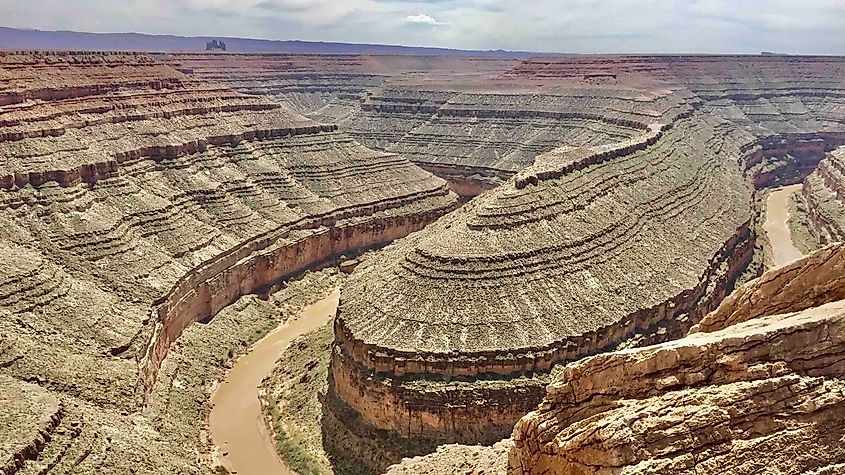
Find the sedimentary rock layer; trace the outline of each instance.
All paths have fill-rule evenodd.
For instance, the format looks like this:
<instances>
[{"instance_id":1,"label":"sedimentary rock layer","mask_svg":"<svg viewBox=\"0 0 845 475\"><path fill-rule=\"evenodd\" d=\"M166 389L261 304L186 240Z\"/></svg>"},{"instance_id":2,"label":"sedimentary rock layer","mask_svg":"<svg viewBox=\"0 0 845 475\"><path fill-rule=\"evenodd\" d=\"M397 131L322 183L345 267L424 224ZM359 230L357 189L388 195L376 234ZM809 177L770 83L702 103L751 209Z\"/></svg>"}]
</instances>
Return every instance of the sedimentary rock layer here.
<instances>
[{"instance_id":1,"label":"sedimentary rock layer","mask_svg":"<svg viewBox=\"0 0 845 475\"><path fill-rule=\"evenodd\" d=\"M0 404L3 408L0 417L0 454L0 473L4 475L14 473L23 466L27 459L34 459L39 455L63 417L63 409L60 401L46 390L34 384L22 382L4 375L0 375Z\"/></svg>"},{"instance_id":2,"label":"sedimentary rock layer","mask_svg":"<svg viewBox=\"0 0 845 475\"><path fill-rule=\"evenodd\" d=\"M553 366L620 345L647 344L680 336L721 301L752 260L755 243L755 190L776 184L800 182L845 135L843 86L827 74L838 74L845 63L839 58L780 63L739 57L699 58L613 58L548 60L549 77L513 70L502 75L501 81L537 80L556 85L554 91L535 96L440 91L411 93L391 84L393 104L376 92L361 107L376 113L434 113L428 123L449 119L451 110L470 111L453 114L473 125L480 116L494 120L533 117L573 122L565 127L569 132L590 123L622 125L629 132L597 137L598 143L583 142L565 134L550 151L520 162L468 158L464 152L452 162L499 167L502 162L512 164L515 176L425 230L392 246L356 271L345 286L335 327L336 345L332 361L329 407L360 425L406 438L437 443L489 443L507 435L526 407L537 402ZM437 134L444 137L460 127L454 122ZM420 129L416 127L397 140L400 145ZM552 73L561 68L578 74Z\"/></svg>"},{"instance_id":3,"label":"sedimentary rock layer","mask_svg":"<svg viewBox=\"0 0 845 475\"><path fill-rule=\"evenodd\" d=\"M182 54L164 56L165 60L197 76L221 80L242 91L268 95L315 119L335 123L370 147L406 154L412 161L448 180L455 191L469 197L495 186L532 162L537 155L563 145L573 147L607 145L629 138L634 134L614 120L628 118L643 126L654 122L660 111L680 96L696 95L759 137L793 136L796 141L804 135L841 131L841 116L843 59L835 57L675 57L669 56L536 58L522 61L495 59L356 56L325 57L304 55L206 55ZM784 177L781 168L802 157L782 157L767 165L774 174L760 174L761 179ZM666 96L665 105L655 102L654 95ZM815 164L811 159L804 171L806 176Z\"/></svg>"},{"instance_id":4,"label":"sedimentary rock layer","mask_svg":"<svg viewBox=\"0 0 845 475\"><path fill-rule=\"evenodd\" d=\"M721 299L750 258L751 237L748 228L751 190L736 169L743 156L738 148L731 151L717 134L719 122L698 116L679 120L660 140L645 148L604 161L589 161L580 169L520 186L518 177L478 198L413 237L386 249L381 257L363 265L346 284L335 328L337 347L332 360L333 391L367 423L411 438L420 437L451 442L490 442L506 436L526 408L537 403L551 366L612 346L632 334L662 323L683 326L683 321L694 321Z\"/></svg>"},{"instance_id":5,"label":"sedimentary rock layer","mask_svg":"<svg viewBox=\"0 0 845 475\"><path fill-rule=\"evenodd\" d=\"M818 245L845 240L845 146L832 152L804 182L801 192L801 197L805 205L810 233Z\"/></svg>"},{"instance_id":6,"label":"sedimentary rock layer","mask_svg":"<svg viewBox=\"0 0 845 475\"><path fill-rule=\"evenodd\" d=\"M510 438L490 446L443 445L437 448L436 452L428 455L404 459L401 463L391 466L384 475L445 475L450 474L473 475L504 475L507 470L507 455L512 445Z\"/></svg>"},{"instance_id":7,"label":"sedimentary rock layer","mask_svg":"<svg viewBox=\"0 0 845 475\"><path fill-rule=\"evenodd\" d=\"M396 155L367 149L332 125L318 124L266 99L244 95L218 84L199 81L143 55L0 52L0 254L4 263L0 272L1 374L36 382L98 421L139 411L163 359L186 325L208 319L242 295L268 288L286 277L339 254L385 243L418 229L454 207L457 201L444 182ZM89 466L121 471L98 455L87 458ZM180 473L194 458L183 458L179 468L162 463L164 473ZM95 441L107 436L94 425L89 436ZM138 450L133 441L119 450Z\"/></svg>"},{"instance_id":8,"label":"sedimentary rock layer","mask_svg":"<svg viewBox=\"0 0 845 475\"><path fill-rule=\"evenodd\" d=\"M531 164L536 155L552 150L562 144L590 146L604 145L630 138L670 108L682 107L679 99L669 92L595 89L574 93L526 93L524 85L477 81L504 73L515 61L499 59L345 56L331 58L300 55L164 55L165 61L197 77L221 80L241 91L269 96L280 102L288 104L312 118L335 123L368 146L405 155L415 163L448 180L454 191L465 196L474 196L499 184L520 169Z\"/></svg>"},{"instance_id":9,"label":"sedimentary rock layer","mask_svg":"<svg viewBox=\"0 0 845 475\"><path fill-rule=\"evenodd\" d=\"M709 332L697 332L679 340L645 348L602 354L567 365L550 386L541 406L518 423L513 434L514 446L509 455L509 473L518 474L742 473L765 470L788 474L811 473L838 473L845 462L842 418L845 413L845 301L841 300L845 279L845 248L840 244L768 273L742 287L699 327Z\"/></svg>"}]
</instances>

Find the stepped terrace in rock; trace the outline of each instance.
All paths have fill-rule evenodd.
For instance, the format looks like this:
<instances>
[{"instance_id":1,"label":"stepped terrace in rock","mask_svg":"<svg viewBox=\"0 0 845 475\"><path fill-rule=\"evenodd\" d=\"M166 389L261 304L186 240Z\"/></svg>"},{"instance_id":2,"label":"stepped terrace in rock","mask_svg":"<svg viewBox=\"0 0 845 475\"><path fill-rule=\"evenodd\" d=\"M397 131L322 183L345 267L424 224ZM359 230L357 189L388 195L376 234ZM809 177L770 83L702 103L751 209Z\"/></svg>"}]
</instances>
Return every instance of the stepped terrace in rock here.
<instances>
[{"instance_id":1,"label":"stepped terrace in rock","mask_svg":"<svg viewBox=\"0 0 845 475\"><path fill-rule=\"evenodd\" d=\"M738 279L756 275L762 270L758 249L759 190L772 185L801 182L845 138L843 58L646 57L598 57L528 61L501 76L508 82L527 78L556 85L558 97L593 97L594 103L573 101L561 109L622 119L653 114L629 135L621 134L608 143L560 143L504 182L426 229L391 246L356 271L344 287L335 327L336 347L332 356L330 388L325 407L355 434L384 441L382 464L394 462L406 454L424 453L443 443L491 443L508 435L514 423L538 403L556 365L615 347L647 344L680 337L729 293ZM629 97L628 101L614 102L613 97Z\"/></svg>"},{"instance_id":2,"label":"stepped terrace in rock","mask_svg":"<svg viewBox=\"0 0 845 475\"><path fill-rule=\"evenodd\" d=\"M483 58L439 58L382 56L218 55L167 54L161 59L196 77L220 80L243 92L266 95L277 101L290 105L311 118L335 123L366 145L377 149L399 153L426 169L448 180L453 190L469 198L501 183L518 171L531 164L536 156L554 149L564 143L574 146L608 145L637 135L658 118L685 107L683 99L671 90L633 89L582 88L576 91L561 90L558 84L542 87L528 86L524 80L510 80L499 77L516 64L515 60Z\"/></svg>"},{"instance_id":3,"label":"stepped terrace in rock","mask_svg":"<svg viewBox=\"0 0 845 475\"><path fill-rule=\"evenodd\" d=\"M38 473L45 468L75 467L76 472L126 474L133 470L162 473L195 473L207 470L201 454L211 452L197 428L186 442L148 420L149 403L168 405L168 397L148 401L160 367L184 330L194 322L207 322L242 295L266 291L286 278L341 254L380 245L416 230L457 206L457 199L444 182L398 155L370 150L329 124L319 124L265 98L243 95L223 85L194 79L143 54L94 53L1 52L0 61L0 318L0 375L24 400L0 407L0 420L28 420L20 429L33 437L16 445L3 440L3 473ZM169 391L178 391L185 385L176 381Z\"/></svg>"},{"instance_id":4,"label":"stepped terrace in rock","mask_svg":"<svg viewBox=\"0 0 845 475\"><path fill-rule=\"evenodd\" d=\"M845 407L845 367L842 357L845 339L845 248L839 243L765 275L740 288L686 338L654 346L599 355L568 365L556 378L539 408L521 420L514 431L507 472L513 474L548 474L745 473L760 471L788 474L835 474L845 469L845 447L842 442Z\"/></svg>"}]
</instances>

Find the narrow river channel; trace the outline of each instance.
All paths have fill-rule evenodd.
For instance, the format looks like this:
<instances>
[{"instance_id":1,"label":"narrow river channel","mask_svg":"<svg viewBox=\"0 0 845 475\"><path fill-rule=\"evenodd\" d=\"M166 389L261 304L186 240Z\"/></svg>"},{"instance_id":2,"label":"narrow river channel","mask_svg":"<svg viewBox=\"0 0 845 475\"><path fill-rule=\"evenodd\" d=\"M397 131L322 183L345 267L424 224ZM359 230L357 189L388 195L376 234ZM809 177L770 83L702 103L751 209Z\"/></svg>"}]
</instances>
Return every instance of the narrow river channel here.
<instances>
[{"instance_id":1,"label":"narrow river channel","mask_svg":"<svg viewBox=\"0 0 845 475\"><path fill-rule=\"evenodd\" d=\"M313 331L331 320L338 306L340 290L336 289L332 294L308 307L295 319L277 328L255 344L248 353L240 357L210 398L213 405L210 417L211 435L221 454L221 463L231 471L243 475L288 475L293 473L279 457L264 421L258 396L258 389L262 381L272 370L282 351L298 336ZM787 222L789 218L788 200L791 195L800 189L800 184L773 190L768 197L766 219L764 227L773 251L775 267L779 267L801 257L802 253L793 245Z\"/></svg>"},{"instance_id":2,"label":"narrow river channel","mask_svg":"<svg viewBox=\"0 0 845 475\"><path fill-rule=\"evenodd\" d=\"M769 240L773 253L774 267L780 267L802 257L802 253L794 246L787 222L789 218L789 199L792 194L799 191L802 185L796 184L773 190L768 197L767 202L766 220L764 228Z\"/></svg>"},{"instance_id":3,"label":"narrow river channel","mask_svg":"<svg viewBox=\"0 0 845 475\"><path fill-rule=\"evenodd\" d=\"M287 475L293 473L279 457L263 419L258 393L258 389L262 381L272 370L282 351L298 336L313 331L331 320L338 306L340 292L337 288L332 294L308 307L295 319L280 326L253 345L249 352L240 357L211 397L212 408L210 417L211 438L220 449L222 466L241 475Z\"/></svg>"}]
</instances>

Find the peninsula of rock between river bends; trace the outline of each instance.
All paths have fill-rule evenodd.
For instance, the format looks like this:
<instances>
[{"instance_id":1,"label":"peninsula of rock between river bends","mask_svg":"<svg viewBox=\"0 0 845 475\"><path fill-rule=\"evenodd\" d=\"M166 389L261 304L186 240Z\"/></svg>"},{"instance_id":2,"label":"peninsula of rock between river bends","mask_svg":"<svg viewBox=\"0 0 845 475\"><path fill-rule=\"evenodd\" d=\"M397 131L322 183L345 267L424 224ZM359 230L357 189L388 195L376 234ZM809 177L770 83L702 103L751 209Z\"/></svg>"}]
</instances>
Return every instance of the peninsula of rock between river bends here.
<instances>
[{"instance_id":1,"label":"peninsula of rock between river bends","mask_svg":"<svg viewBox=\"0 0 845 475\"><path fill-rule=\"evenodd\" d=\"M252 473L232 440L222 440L209 424L219 388L236 384L234 372L282 331L273 361L241 397L256 402L254 431L280 473L498 474L845 473L845 325L845 147L845 58L833 56L584 56L551 58L385 55L254 54L231 52L153 52L0 51L0 451L0 474Z\"/></svg>"}]
</instances>

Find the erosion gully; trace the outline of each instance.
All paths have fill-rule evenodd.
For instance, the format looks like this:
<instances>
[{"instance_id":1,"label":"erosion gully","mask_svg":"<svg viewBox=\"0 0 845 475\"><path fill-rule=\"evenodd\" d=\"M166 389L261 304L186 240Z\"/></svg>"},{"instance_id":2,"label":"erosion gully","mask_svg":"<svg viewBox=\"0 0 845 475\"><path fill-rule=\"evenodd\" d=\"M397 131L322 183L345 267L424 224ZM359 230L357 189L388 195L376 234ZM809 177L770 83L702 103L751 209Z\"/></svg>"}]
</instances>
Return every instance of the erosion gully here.
<instances>
[{"instance_id":1,"label":"erosion gully","mask_svg":"<svg viewBox=\"0 0 845 475\"><path fill-rule=\"evenodd\" d=\"M261 382L272 370L282 351L299 336L315 330L330 321L337 309L340 293L339 287L328 296L304 309L296 318L278 327L253 345L247 353L240 357L211 397L210 430L215 445L220 448L221 464L232 472L241 475L286 475L294 473L278 456L274 443L265 425L258 395Z\"/></svg>"}]
</instances>

